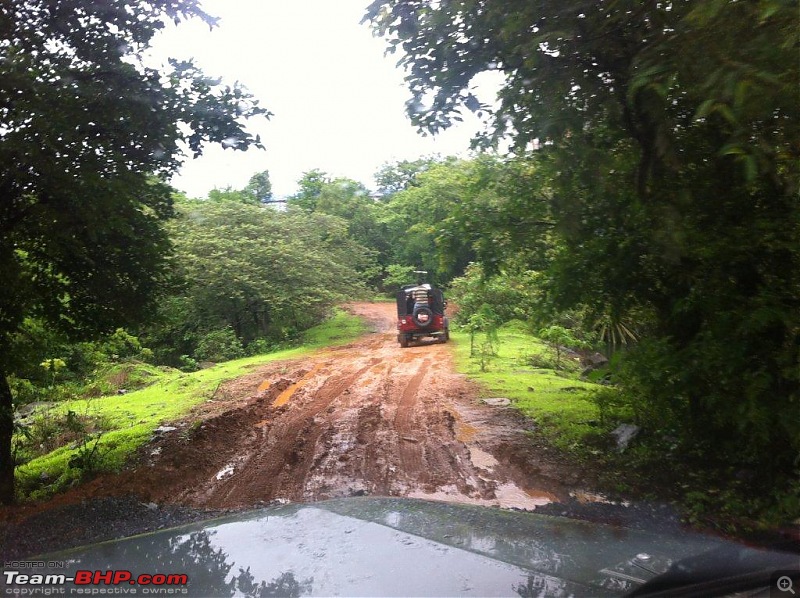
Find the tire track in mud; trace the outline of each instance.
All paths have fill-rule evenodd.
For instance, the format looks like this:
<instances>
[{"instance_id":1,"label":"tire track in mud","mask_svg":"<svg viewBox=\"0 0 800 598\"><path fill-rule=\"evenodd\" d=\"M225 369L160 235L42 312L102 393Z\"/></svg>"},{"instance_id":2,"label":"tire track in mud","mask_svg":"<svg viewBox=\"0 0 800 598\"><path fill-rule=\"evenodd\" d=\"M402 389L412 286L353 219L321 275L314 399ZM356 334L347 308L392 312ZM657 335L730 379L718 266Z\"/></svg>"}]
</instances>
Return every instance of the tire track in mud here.
<instances>
[{"instance_id":1,"label":"tire track in mud","mask_svg":"<svg viewBox=\"0 0 800 598\"><path fill-rule=\"evenodd\" d=\"M299 399L297 406L273 408L273 423L265 426L257 442L248 442L241 449L241 465L237 468L235 464L230 476L223 480L209 480L208 485L212 490L201 502L205 506L209 504L220 504L244 506L277 499L300 500L304 498L303 483L316 460L315 448L320 438L326 430L316 418L351 387L357 379L381 360L373 358L364 366L354 372L327 378L318 389L310 392L310 401L300 397L298 392L293 399Z\"/></svg>"},{"instance_id":2,"label":"tire track in mud","mask_svg":"<svg viewBox=\"0 0 800 598\"><path fill-rule=\"evenodd\" d=\"M394 419L394 425L399 449L400 463L407 478L418 478L423 485L427 480L424 461L424 449L425 445L418 436L427 435L427 430L414 425L414 407L417 401L419 389L430 365L430 359L423 359L417 372L410 379L401 392L400 399Z\"/></svg>"}]
</instances>

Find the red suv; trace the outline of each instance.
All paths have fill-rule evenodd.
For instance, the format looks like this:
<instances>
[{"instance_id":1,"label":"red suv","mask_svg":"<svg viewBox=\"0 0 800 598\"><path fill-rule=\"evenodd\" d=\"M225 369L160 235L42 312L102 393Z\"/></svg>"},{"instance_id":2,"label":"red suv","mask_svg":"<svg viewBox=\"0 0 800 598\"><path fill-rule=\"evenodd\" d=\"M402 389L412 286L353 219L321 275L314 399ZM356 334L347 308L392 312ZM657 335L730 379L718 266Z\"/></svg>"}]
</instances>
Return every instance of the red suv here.
<instances>
[{"instance_id":1,"label":"red suv","mask_svg":"<svg viewBox=\"0 0 800 598\"><path fill-rule=\"evenodd\" d=\"M398 335L397 339L401 347L407 347L413 339L423 337L430 337L437 338L442 342L449 340L449 320L445 315L446 302L441 291L427 284L406 285L397 293Z\"/></svg>"}]
</instances>

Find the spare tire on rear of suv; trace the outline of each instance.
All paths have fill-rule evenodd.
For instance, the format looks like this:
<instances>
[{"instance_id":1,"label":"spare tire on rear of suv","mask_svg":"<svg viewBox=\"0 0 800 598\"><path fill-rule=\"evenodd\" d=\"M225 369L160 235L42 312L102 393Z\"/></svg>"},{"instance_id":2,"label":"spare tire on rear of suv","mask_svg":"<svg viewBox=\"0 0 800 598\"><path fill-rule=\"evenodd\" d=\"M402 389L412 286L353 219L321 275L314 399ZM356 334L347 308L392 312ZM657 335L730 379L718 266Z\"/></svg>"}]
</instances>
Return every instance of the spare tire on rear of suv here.
<instances>
[{"instance_id":1,"label":"spare tire on rear of suv","mask_svg":"<svg viewBox=\"0 0 800 598\"><path fill-rule=\"evenodd\" d=\"M420 328L424 328L430 325L433 321L433 312L429 307L425 306L416 306L414 310L412 318L414 323Z\"/></svg>"}]
</instances>

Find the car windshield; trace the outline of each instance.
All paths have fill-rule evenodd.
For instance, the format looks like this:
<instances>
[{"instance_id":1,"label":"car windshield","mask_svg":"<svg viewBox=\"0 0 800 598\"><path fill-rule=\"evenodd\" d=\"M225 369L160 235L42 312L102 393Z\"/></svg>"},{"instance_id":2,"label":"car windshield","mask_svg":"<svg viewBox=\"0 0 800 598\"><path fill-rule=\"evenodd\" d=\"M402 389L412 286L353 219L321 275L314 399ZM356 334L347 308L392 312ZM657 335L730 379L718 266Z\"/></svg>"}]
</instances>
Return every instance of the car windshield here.
<instances>
[{"instance_id":1,"label":"car windshield","mask_svg":"<svg viewBox=\"0 0 800 598\"><path fill-rule=\"evenodd\" d=\"M5 585L30 586L22 559L191 523L194 531L167 533L137 549L123 542L113 570L126 570L124 554L198 550L221 567L224 594L313 593L303 580L316 576L316 592L347 593L359 570L325 586L308 557L336 551L286 539L305 518L347 535L366 521L360 549L400 550L411 569L431 568L408 592L533 594L656 591L736 577L789 594L800 564L784 557L800 544L800 120L796 2L655 2L572 0L556 3L276 0L21 0L0 5L0 507ZM286 571L266 569L250 580L244 557L267 550L253 538L248 550L230 548L221 540L250 525L302 557L304 575L270 587ZM446 565L471 580L486 570L487 584L436 585L436 552L450 551ZM419 536L431 553L417 561L403 551ZM381 585L353 583L351 591L382 594ZM247 514L270 506L272 524ZM221 528L207 519L233 515Z\"/></svg>"}]
</instances>

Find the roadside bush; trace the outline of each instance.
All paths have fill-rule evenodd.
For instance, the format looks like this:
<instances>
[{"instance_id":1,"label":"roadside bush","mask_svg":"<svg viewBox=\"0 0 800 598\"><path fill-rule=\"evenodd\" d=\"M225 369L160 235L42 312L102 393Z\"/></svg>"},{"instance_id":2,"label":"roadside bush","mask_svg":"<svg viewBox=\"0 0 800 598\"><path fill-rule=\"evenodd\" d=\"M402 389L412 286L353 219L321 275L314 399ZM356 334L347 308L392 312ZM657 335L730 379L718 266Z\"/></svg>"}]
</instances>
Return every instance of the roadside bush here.
<instances>
[{"instance_id":1,"label":"roadside bush","mask_svg":"<svg viewBox=\"0 0 800 598\"><path fill-rule=\"evenodd\" d=\"M79 416L76 412L69 410L65 416L64 423L66 431L74 436L76 448L75 453L69 458L69 468L81 470L81 476L87 476L92 474L100 468L101 459L98 452L99 442L103 434L102 430L98 430L88 418ZM93 426L96 430L94 434L89 432Z\"/></svg>"},{"instance_id":2,"label":"roadside bush","mask_svg":"<svg viewBox=\"0 0 800 598\"><path fill-rule=\"evenodd\" d=\"M63 371L66 367L66 362L60 358L50 358L40 362L40 367L44 368L48 372L49 382L49 386L53 387L56 383L59 372Z\"/></svg>"},{"instance_id":3,"label":"roadside bush","mask_svg":"<svg viewBox=\"0 0 800 598\"><path fill-rule=\"evenodd\" d=\"M527 359L527 364L535 368L557 370L557 364L554 356L542 353L533 353Z\"/></svg>"},{"instance_id":4,"label":"roadside bush","mask_svg":"<svg viewBox=\"0 0 800 598\"><path fill-rule=\"evenodd\" d=\"M195 359L188 355L181 355L179 359L179 364L178 366L181 371L188 372L193 372L199 370L199 364Z\"/></svg>"},{"instance_id":5,"label":"roadside bush","mask_svg":"<svg viewBox=\"0 0 800 598\"><path fill-rule=\"evenodd\" d=\"M7 380L12 394L14 405L19 406L39 401L46 400L46 389L32 383L29 379L21 378L11 375Z\"/></svg>"},{"instance_id":6,"label":"roadside bush","mask_svg":"<svg viewBox=\"0 0 800 598\"><path fill-rule=\"evenodd\" d=\"M469 333L470 337L470 356L473 357L476 353L476 339L479 335L484 334L485 338L480 344L480 351L481 355L494 355L496 352L495 347L498 342L498 338L497 331L501 322L500 318L490 305L484 303L476 311L472 313L466 318L462 318L460 327Z\"/></svg>"},{"instance_id":7,"label":"roadside bush","mask_svg":"<svg viewBox=\"0 0 800 598\"><path fill-rule=\"evenodd\" d=\"M53 409L45 409L38 412L32 417L30 423L26 427L29 451L34 457L51 452L63 444L67 441L63 436L65 429L63 416L59 416Z\"/></svg>"},{"instance_id":8,"label":"roadside bush","mask_svg":"<svg viewBox=\"0 0 800 598\"><path fill-rule=\"evenodd\" d=\"M198 361L211 361L216 362L225 361L238 358L244 356L245 352L242 343L230 326L222 329L211 331L204 335L200 340L193 356Z\"/></svg>"},{"instance_id":9,"label":"roadside bush","mask_svg":"<svg viewBox=\"0 0 800 598\"><path fill-rule=\"evenodd\" d=\"M118 328L115 332L100 340L95 342L72 343L64 346L64 359L67 366L63 379L80 379L92 376L98 368L105 364L135 359L139 361L150 363L154 362L154 355L152 350L143 346L139 338L131 334L122 328Z\"/></svg>"},{"instance_id":10,"label":"roadside bush","mask_svg":"<svg viewBox=\"0 0 800 598\"><path fill-rule=\"evenodd\" d=\"M533 320L542 299L538 282L541 275L533 271L525 271L513 273L500 273L490 277L486 276L481 265L474 263L468 266L464 276L454 279L451 284L450 296L459 309L454 318L456 323L467 323L471 316L480 312L486 305L491 306L497 325L516 319L527 321Z\"/></svg>"},{"instance_id":11,"label":"roadside bush","mask_svg":"<svg viewBox=\"0 0 800 598\"><path fill-rule=\"evenodd\" d=\"M587 397L598 406L600 417L600 423L604 424L615 421L628 421L633 420L634 423L639 424L641 420L636 405L637 402L617 388L609 386L593 390Z\"/></svg>"},{"instance_id":12,"label":"roadside bush","mask_svg":"<svg viewBox=\"0 0 800 598\"><path fill-rule=\"evenodd\" d=\"M131 360L124 363L105 364L99 367L91 381L82 388L80 394L85 397L95 397L113 394L121 390L130 391L145 387L159 374L159 370L154 366L138 361Z\"/></svg>"},{"instance_id":13,"label":"roadside bush","mask_svg":"<svg viewBox=\"0 0 800 598\"><path fill-rule=\"evenodd\" d=\"M64 356L68 366L68 370L71 377L76 377L81 378L90 376L98 366L102 362L107 359L107 355L100 349L100 343L88 342L72 343L65 347Z\"/></svg>"},{"instance_id":14,"label":"roadside bush","mask_svg":"<svg viewBox=\"0 0 800 598\"><path fill-rule=\"evenodd\" d=\"M538 336L549 345L556 356L555 369L575 369L573 360L568 359L564 360L566 353L571 349L581 349L588 348L589 344L581 340L576 337L572 330L559 325L552 325L542 329L538 332Z\"/></svg>"},{"instance_id":15,"label":"roadside bush","mask_svg":"<svg viewBox=\"0 0 800 598\"><path fill-rule=\"evenodd\" d=\"M51 452L63 446L71 445L78 449L84 462L91 468L92 464L91 460L96 454L95 445L106 425L102 419L88 414L80 414L72 410L65 411L50 407L38 410L20 423L20 428L15 447L17 462L22 463Z\"/></svg>"},{"instance_id":16,"label":"roadside bush","mask_svg":"<svg viewBox=\"0 0 800 598\"><path fill-rule=\"evenodd\" d=\"M252 356L269 353L278 350L279 344L263 338L259 338L247 344L247 345L244 349L246 356Z\"/></svg>"},{"instance_id":17,"label":"roadside bush","mask_svg":"<svg viewBox=\"0 0 800 598\"><path fill-rule=\"evenodd\" d=\"M133 357L139 357L142 350L142 346L138 338L130 334L122 328L118 328L115 332L105 339L100 348L103 353L110 359L115 361Z\"/></svg>"}]
</instances>

